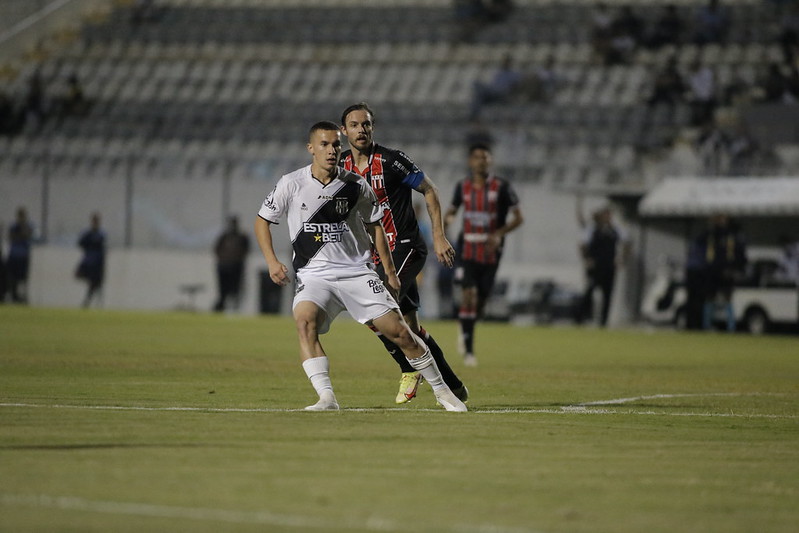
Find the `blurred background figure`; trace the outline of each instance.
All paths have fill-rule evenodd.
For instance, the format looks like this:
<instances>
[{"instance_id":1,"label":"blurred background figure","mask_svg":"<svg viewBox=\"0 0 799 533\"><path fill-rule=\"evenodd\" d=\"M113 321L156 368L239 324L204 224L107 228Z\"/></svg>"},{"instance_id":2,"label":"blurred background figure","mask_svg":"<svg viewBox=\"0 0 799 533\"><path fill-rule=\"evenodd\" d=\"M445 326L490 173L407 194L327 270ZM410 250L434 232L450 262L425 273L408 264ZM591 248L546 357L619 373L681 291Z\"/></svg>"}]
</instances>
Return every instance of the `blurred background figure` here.
<instances>
[{"instance_id":1,"label":"blurred background figure","mask_svg":"<svg viewBox=\"0 0 799 533\"><path fill-rule=\"evenodd\" d=\"M483 106L490 103L506 101L511 96L522 80L522 74L513 66L513 59L510 54L506 54L503 58L501 65L491 80L487 83L477 81L474 86L472 103L470 113L470 119L475 120L479 119L480 113Z\"/></svg>"},{"instance_id":2,"label":"blurred background figure","mask_svg":"<svg viewBox=\"0 0 799 533\"><path fill-rule=\"evenodd\" d=\"M8 284L11 300L18 303L26 303L28 290L27 284L30 262L33 237L33 227L28 220L27 210L23 207L18 207L15 222L10 226L8 234L9 238L9 247L7 264Z\"/></svg>"},{"instance_id":3,"label":"blurred background figure","mask_svg":"<svg viewBox=\"0 0 799 533\"><path fill-rule=\"evenodd\" d=\"M703 329L708 330L713 328L716 312L720 307L725 313L727 331L734 332L736 328L736 320L732 304L732 297L734 282L737 276L741 275L747 262L746 247L743 235L737 225L730 220L729 216L723 213L717 213L710 217L708 230L698 237L698 245L704 253L705 269L704 281L705 291L703 314Z\"/></svg>"},{"instance_id":4,"label":"blurred background figure","mask_svg":"<svg viewBox=\"0 0 799 533\"><path fill-rule=\"evenodd\" d=\"M586 225L579 249L584 264L587 285L584 295L580 322L591 318L593 314L593 296L595 289L600 288L602 298L599 322L600 327L606 327L608 319L617 269L625 264L630 253L630 242L625 231L613 222L611 207L601 207L593 213L593 223ZM582 215L578 210L578 223L584 227Z\"/></svg>"},{"instance_id":5,"label":"blurred background figure","mask_svg":"<svg viewBox=\"0 0 799 533\"><path fill-rule=\"evenodd\" d=\"M700 45L704 45L712 43L724 43L729 29L730 19L728 11L718 0L710 0L703 6L699 7L696 11L695 27L696 31L694 38L696 44Z\"/></svg>"},{"instance_id":6,"label":"blurred background figure","mask_svg":"<svg viewBox=\"0 0 799 533\"><path fill-rule=\"evenodd\" d=\"M4 249L4 228L1 222L0 225L0 304L4 303L8 289L7 278L7 272L5 260L3 253Z\"/></svg>"},{"instance_id":7,"label":"blurred background figure","mask_svg":"<svg viewBox=\"0 0 799 533\"><path fill-rule=\"evenodd\" d=\"M101 218L99 213L92 213L90 221L90 227L81 234L77 245L82 249L83 255L75 274L77 279L84 280L87 284L87 291L82 304L83 308L88 308L95 297L101 298L105 271L106 239L105 231L101 229Z\"/></svg>"},{"instance_id":8,"label":"blurred background figure","mask_svg":"<svg viewBox=\"0 0 799 533\"><path fill-rule=\"evenodd\" d=\"M779 239L779 243L782 250L782 255L780 259L778 274L781 280L789 281L799 286L799 240L793 239L786 235L782 235Z\"/></svg>"},{"instance_id":9,"label":"blurred background figure","mask_svg":"<svg viewBox=\"0 0 799 533\"><path fill-rule=\"evenodd\" d=\"M214 249L217 265L218 299L213 309L217 312L222 312L227 308L228 300L232 299L233 309L239 309L245 263L250 247L249 238L239 230L238 216L229 216L226 230L218 237Z\"/></svg>"}]
</instances>

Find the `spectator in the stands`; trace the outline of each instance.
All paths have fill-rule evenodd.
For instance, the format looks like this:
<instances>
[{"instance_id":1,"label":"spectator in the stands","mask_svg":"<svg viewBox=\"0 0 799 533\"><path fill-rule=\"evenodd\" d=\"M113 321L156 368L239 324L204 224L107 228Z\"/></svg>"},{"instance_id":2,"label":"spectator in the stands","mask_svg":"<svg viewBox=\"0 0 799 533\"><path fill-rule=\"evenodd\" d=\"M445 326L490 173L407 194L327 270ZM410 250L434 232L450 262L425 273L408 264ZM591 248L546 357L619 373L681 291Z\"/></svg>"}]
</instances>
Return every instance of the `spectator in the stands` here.
<instances>
[{"instance_id":1,"label":"spectator in the stands","mask_svg":"<svg viewBox=\"0 0 799 533\"><path fill-rule=\"evenodd\" d=\"M700 125L711 119L717 103L716 96L717 87L716 86L715 74L711 68L707 65L702 63L701 59L696 59L692 64L688 78L688 97L691 107L691 123L694 127Z\"/></svg>"},{"instance_id":2,"label":"spectator in the stands","mask_svg":"<svg viewBox=\"0 0 799 533\"><path fill-rule=\"evenodd\" d=\"M487 83L479 81L475 82L470 113L470 118L474 120L478 119L483 106L489 103L505 101L509 98L519 85L522 79L522 75L513 65L513 59L510 54L506 54L503 58L501 65L491 80Z\"/></svg>"},{"instance_id":3,"label":"spectator in the stands","mask_svg":"<svg viewBox=\"0 0 799 533\"><path fill-rule=\"evenodd\" d=\"M603 63L610 47L611 33L611 25L613 21L613 16L607 4L603 2L598 2L594 8L592 15L591 42L596 58Z\"/></svg>"},{"instance_id":4,"label":"spectator in the stands","mask_svg":"<svg viewBox=\"0 0 799 533\"><path fill-rule=\"evenodd\" d=\"M793 1L784 7L784 11L781 18L778 40L782 50L783 57L783 61L787 63L793 63L796 59L799 52L799 2Z\"/></svg>"},{"instance_id":5,"label":"spectator in the stands","mask_svg":"<svg viewBox=\"0 0 799 533\"><path fill-rule=\"evenodd\" d=\"M663 6L660 14L655 21L651 32L647 40L647 45L652 48L659 48L663 46L680 44L682 40L685 24L676 7L673 3Z\"/></svg>"},{"instance_id":6,"label":"spectator in the stands","mask_svg":"<svg viewBox=\"0 0 799 533\"><path fill-rule=\"evenodd\" d=\"M673 106L684 101L684 95L686 86L682 76L677 67L677 62L676 58L672 56L667 61L663 68L656 73L653 84L653 89L647 104L651 106L663 103Z\"/></svg>"},{"instance_id":7,"label":"spectator in the stands","mask_svg":"<svg viewBox=\"0 0 799 533\"><path fill-rule=\"evenodd\" d=\"M68 116L81 116L85 114L88 108L88 102L85 96L83 88L76 74L74 74L68 77L65 92L60 98L58 111L61 119Z\"/></svg>"},{"instance_id":8,"label":"spectator in the stands","mask_svg":"<svg viewBox=\"0 0 799 533\"><path fill-rule=\"evenodd\" d=\"M755 170L755 165L759 151L759 146L757 142L743 123L739 121L735 124L727 142L727 148L729 160L729 167L726 173L731 176L745 176L752 175Z\"/></svg>"},{"instance_id":9,"label":"spectator in the stands","mask_svg":"<svg viewBox=\"0 0 799 533\"><path fill-rule=\"evenodd\" d=\"M556 67L555 55L549 55L543 64L536 68L532 77L533 91L531 95L531 99L539 101L551 101L563 79Z\"/></svg>"},{"instance_id":10,"label":"spectator in the stands","mask_svg":"<svg viewBox=\"0 0 799 533\"><path fill-rule=\"evenodd\" d=\"M723 105L730 106L736 106L748 103L751 99L753 90L753 86L746 78L739 67L733 67L733 71L730 79L726 85L722 88L723 96Z\"/></svg>"},{"instance_id":11,"label":"spectator in the stands","mask_svg":"<svg viewBox=\"0 0 799 533\"><path fill-rule=\"evenodd\" d=\"M456 40L462 42L472 42L478 33L485 25L504 20L510 15L514 6L512 0L454 0L456 26L455 33Z\"/></svg>"},{"instance_id":12,"label":"spectator in the stands","mask_svg":"<svg viewBox=\"0 0 799 533\"><path fill-rule=\"evenodd\" d=\"M642 39L643 31L643 22L641 18L637 16L630 6L623 6L612 22L610 28L610 44L605 57L605 64L611 65L629 62L632 54L640 43Z\"/></svg>"},{"instance_id":13,"label":"spectator in the stands","mask_svg":"<svg viewBox=\"0 0 799 533\"><path fill-rule=\"evenodd\" d=\"M28 90L25 99L25 105L24 109L25 117L25 121L32 121L34 129L39 129L45 121L46 117L45 87L41 72L38 68L32 75L28 83Z\"/></svg>"},{"instance_id":14,"label":"spectator in the stands","mask_svg":"<svg viewBox=\"0 0 799 533\"><path fill-rule=\"evenodd\" d=\"M696 44L703 45L713 43L722 43L726 40L726 36L729 28L729 15L726 8L722 6L720 0L708 0L708 3L698 8L696 12L695 29L696 29L694 39Z\"/></svg>"},{"instance_id":15,"label":"spectator in the stands","mask_svg":"<svg viewBox=\"0 0 799 533\"><path fill-rule=\"evenodd\" d=\"M11 135L15 133L17 128L17 115L13 101L6 92L0 90L0 135Z\"/></svg>"},{"instance_id":16,"label":"spectator in the stands","mask_svg":"<svg viewBox=\"0 0 799 533\"><path fill-rule=\"evenodd\" d=\"M762 93L762 101L769 103L784 103L792 101L789 77L784 74L782 66L776 62L772 62L768 64L765 72L759 80L758 85Z\"/></svg>"}]
</instances>

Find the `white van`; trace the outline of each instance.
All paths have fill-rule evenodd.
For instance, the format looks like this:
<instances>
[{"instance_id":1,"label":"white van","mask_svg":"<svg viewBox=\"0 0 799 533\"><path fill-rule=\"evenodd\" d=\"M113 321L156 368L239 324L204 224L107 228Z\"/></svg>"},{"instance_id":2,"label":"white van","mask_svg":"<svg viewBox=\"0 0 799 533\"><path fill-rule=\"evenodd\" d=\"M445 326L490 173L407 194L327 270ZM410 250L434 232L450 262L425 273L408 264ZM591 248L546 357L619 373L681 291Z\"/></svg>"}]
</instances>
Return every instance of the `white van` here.
<instances>
[{"instance_id":1,"label":"white van","mask_svg":"<svg viewBox=\"0 0 799 533\"><path fill-rule=\"evenodd\" d=\"M794 281L786 279L779 268L780 251L772 248L749 248L748 253L748 262L745 274L736 282L732 302L739 329L744 329L754 334L760 334L774 330L788 330L799 331L799 289ZM683 281L683 273L674 262L668 262L660 267L654 281L646 292L642 304L642 313L645 319L653 323L660 324L670 323L681 327L685 326L687 296ZM718 316L719 321L723 322L723 316Z\"/></svg>"}]
</instances>

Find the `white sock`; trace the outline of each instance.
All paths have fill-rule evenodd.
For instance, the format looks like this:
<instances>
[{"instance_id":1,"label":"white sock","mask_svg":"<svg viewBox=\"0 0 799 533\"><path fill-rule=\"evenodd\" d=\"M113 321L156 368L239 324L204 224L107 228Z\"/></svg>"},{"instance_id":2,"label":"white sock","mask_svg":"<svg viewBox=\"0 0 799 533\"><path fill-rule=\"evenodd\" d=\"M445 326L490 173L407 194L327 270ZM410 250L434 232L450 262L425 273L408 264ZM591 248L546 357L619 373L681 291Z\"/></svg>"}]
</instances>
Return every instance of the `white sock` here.
<instances>
[{"instance_id":1,"label":"white sock","mask_svg":"<svg viewBox=\"0 0 799 533\"><path fill-rule=\"evenodd\" d=\"M427 382L430 384L433 390L438 390L447 388L446 384L445 384L438 368L428 348L422 356L414 359L408 358L407 359L413 368L419 371Z\"/></svg>"},{"instance_id":2,"label":"white sock","mask_svg":"<svg viewBox=\"0 0 799 533\"><path fill-rule=\"evenodd\" d=\"M334 398L333 387L329 375L329 359L325 356L308 359L302 363L303 368L310 381L320 398L331 396Z\"/></svg>"}]
</instances>

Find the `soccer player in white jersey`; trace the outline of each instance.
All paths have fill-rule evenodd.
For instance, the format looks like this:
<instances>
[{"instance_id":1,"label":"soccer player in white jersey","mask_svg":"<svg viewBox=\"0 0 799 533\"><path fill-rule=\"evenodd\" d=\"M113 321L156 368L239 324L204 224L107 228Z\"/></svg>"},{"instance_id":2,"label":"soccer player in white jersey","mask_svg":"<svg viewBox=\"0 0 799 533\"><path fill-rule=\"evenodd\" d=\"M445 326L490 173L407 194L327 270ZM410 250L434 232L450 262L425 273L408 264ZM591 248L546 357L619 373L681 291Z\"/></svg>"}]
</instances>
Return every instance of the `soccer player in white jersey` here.
<instances>
[{"instance_id":1,"label":"soccer player in white jersey","mask_svg":"<svg viewBox=\"0 0 799 533\"><path fill-rule=\"evenodd\" d=\"M433 388L437 400L447 411L467 411L466 407L445 384L427 346L407 325L391 292L397 295L400 285L381 221L383 212L370 185L359 176L338 167L342 147L339 125L326 121L315 124L310 130L307 148L312 157L311 164L283 176L261 206L255 222L255 233L268 267L271 280L282 287L290 282L287 268L274 253L271 226L286 216L293 249L293 264L296 275L296 285L293 312L298 333L302 366L319 397L318 402L304 409L315 411L339 409L329 375L329 360L318 336L327 332L333 319L345 308L356 321L375 327L401 349L413 367L418 370ZM388 292L372 266L371 255L372 243L383 263L389 288Z\"/></svg>"}]
</instances>

